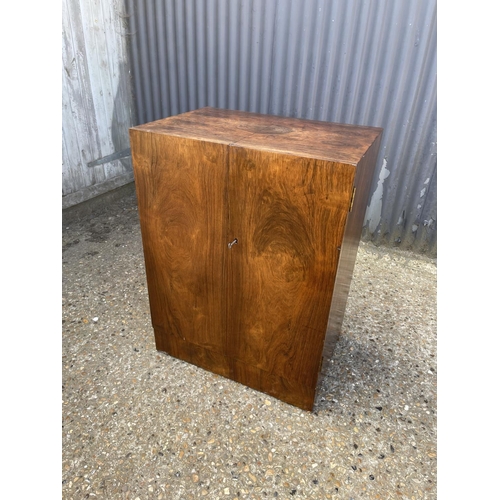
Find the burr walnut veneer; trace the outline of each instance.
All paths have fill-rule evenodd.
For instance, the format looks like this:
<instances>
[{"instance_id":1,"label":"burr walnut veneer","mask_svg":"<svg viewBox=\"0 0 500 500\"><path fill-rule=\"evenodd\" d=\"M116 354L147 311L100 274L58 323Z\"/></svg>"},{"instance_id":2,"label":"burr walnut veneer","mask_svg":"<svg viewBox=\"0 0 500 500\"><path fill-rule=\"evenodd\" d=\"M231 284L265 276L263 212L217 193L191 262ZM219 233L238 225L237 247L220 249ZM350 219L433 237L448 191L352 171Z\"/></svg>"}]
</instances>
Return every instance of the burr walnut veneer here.
<instances>
[{"instance_id":1,"label":"burr walnut veneer","mask_svg":"<svg viewBox=\"0 0 500 500\"><path fill-rule=\"evenodd\" d=\"M157 349L307 410L312 410L324 360L330 358L340 330L382 131L378 128L364 127L209 108L204 108L131 128L130 136L151 311Z\"/></svg>"}]
</instances>

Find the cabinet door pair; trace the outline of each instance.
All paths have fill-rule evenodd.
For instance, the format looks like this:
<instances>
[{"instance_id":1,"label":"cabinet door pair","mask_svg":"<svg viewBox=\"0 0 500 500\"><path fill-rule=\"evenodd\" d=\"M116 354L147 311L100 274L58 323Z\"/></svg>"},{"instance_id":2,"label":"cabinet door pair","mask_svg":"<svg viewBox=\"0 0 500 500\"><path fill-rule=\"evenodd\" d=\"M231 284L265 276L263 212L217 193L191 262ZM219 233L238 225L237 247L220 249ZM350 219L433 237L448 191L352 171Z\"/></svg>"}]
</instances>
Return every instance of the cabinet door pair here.
<instances>
[{"instance_id":1,"label":"cabinet door pair","mask_svg":"<svg viewBox=\"0 0 500 500\"><path fill-rule=\"evenodd\" d=\"M313 398L319 369L339 252L352 192L355 169L326 161L159 134L136 135L133 146L135 172L152 318L158 349L300 406Z\"/></svg>"},{"instance_id":2,"label":"cabinet door pair","mask_svg":"<svg viewBox=\"0 0 500 500\"><path fill-rule=\"evenodd\" d=\"M371 181L380 141L380 129L268 116L235 111L205 108L132 128L130 136L152 318L157 349L305 409L312 409L323 358L329 358L340 329ZM358 190L353 208L354 184Z\"/></svg>"}]
</instances>

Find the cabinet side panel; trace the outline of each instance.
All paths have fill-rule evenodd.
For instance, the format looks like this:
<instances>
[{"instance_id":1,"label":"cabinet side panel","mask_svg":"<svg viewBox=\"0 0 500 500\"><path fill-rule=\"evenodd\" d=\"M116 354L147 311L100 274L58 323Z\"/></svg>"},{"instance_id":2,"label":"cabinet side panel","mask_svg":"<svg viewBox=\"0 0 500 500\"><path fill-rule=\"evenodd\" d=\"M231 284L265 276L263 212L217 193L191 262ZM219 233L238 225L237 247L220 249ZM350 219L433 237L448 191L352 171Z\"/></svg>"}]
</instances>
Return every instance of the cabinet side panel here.
<instances>
[{"instance_id":1,"label":"cabinet side panel","mask_svg":"<svg viewBox=\"0 0 500 500\"><path fill-rule=\"evenodd\" d=\"M350 200L355 170L353 166L258 150L230 147L229 177L230 237L238 238L238 243L229 250L228 299L228 355L237 361L241 379L244 365L251 371L257 369L289 381L299 382L314 393L325 335L340 247ZM262 377L260 391L273 392L272 377Z\"/></svg>"},{"instance_id":2,"label":"cabinet side panel","mask_svg":"<svg viewBox=\"0 0 500 500\"><path fill-rule=\"evenodd\" d=\"M357 167L356 177L354 183L356 190L353 206L348 216L342 246L329 317L328 325L323 354L325 361L323 365L323 372L327 369L328 362L332 356L335 344L339 338L357 253L374 170L376 163L381 139L381 135L379 135L362 159Z\"/></svg>"},{"instance_id":3,"label":"cabinet side panel","mask_svg":"<svg viewBox=\"0 0 500 500\"><path fill-rule=\"evenodd\" d=\"M160 351L173 344L161 336L169 336L219 352L223 351L225 344L225 308L223 300L224 238L225 186L227 146L135 130L130 130L131 145L152 320L155 330L156 346Z\"/></svg>"}]
</instances>

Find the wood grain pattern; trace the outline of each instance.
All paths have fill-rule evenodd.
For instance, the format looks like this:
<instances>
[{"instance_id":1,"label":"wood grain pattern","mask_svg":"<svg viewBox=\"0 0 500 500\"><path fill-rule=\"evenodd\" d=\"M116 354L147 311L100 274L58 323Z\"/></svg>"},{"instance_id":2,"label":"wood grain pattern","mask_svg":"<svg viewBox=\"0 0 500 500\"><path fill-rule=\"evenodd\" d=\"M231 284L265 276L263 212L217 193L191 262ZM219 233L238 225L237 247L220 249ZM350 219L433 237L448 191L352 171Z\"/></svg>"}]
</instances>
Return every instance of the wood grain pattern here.
<instances>
[{"instance_id":1,"label":"wood grain pattern","mask_svg":"<svg viewBox=\"0 0 500 500\"><path fill-rule=\"evenodd\" d=\"M331 356L340 328L380 139L380 129L326 123L208 108L132 128L130 135L152 317L157 349L305 409L312 410L323 359ZM357 189L351 214L349 210L354 185ZM237 237L237 244L227 247Z\"/></svg>"},{"instance_id":2,"label":"wood grain pattern","mask_svg":"<svg viewBox=\"0 0 500 500\"><path fill-rule=\"evenodd\" d=\"M230 357L213 350L181 339L160 328L156 327L154 330L157 341L157 349L166 352L170 355L204 369L233 380L247 386L265 393L306 410L311 410L313 406L315 393L311 387L303 384L299 381L289 380L272 373L267 372L249 364Z\"/></svg>"},{"instance_id":3,"label":"wood grain pattern","mask_svg":"<svg viewBox=\"0 0 500 500\"><path fill-rule=\"evenodd\" d=\"M225 301L223 284L225 264L225 218L228 213L225 200L226 162L227 149L220 145L206 142L147 133L131 130L131 143L150 301L153 326L179 339L222 352L225 345Z\"/></svg>"},{"instance_id":4,"label":"wood grain pattern","mask_svg":"<svg viewBox=\"0 0 500 500\"><path fill-rule=\"evenodd\" d=\"M347 219L340 256L340 260L336 276L324 347L323 356L327 361L332 357L335 345L339 337L347 301L359 243L374 170L379 150L382 135L380 133L375 141L371 144L358 166L354 183L356 193L352 209ZM325 361L322 366L327 367Z\"/></svg>"},{"instance_id":5,"label":"wood grain pattern","mask_svg":"<svg viewBox=\"0 0 500 500\"><path fill-rule=\"evenodd\" d=\"M231 357L252 366L290 381L300 381L314 393L327 322L338 257L337 247L341 245L352 189L355 171L352 166L242 148L233 146L230 150L229 174L230 236L238 237L238 243L229 251L228 344L227 349Z\"/></svg>"},{"instance_id":6,"label":"wood grain pattern","mask_svg":"<svg viewBox=\"0 0 500 500\"><path fill-rule=\"evenodd\" d=\"M279 152L309 158L321 159L354 165L358 164L368 148L380 133L381 129L370 127L366 127L260 114L233 110L226 110L206 107L196 110L142 125L135 128L161 134L192 138L272 152Z\"/></svg>"}]
</instances>

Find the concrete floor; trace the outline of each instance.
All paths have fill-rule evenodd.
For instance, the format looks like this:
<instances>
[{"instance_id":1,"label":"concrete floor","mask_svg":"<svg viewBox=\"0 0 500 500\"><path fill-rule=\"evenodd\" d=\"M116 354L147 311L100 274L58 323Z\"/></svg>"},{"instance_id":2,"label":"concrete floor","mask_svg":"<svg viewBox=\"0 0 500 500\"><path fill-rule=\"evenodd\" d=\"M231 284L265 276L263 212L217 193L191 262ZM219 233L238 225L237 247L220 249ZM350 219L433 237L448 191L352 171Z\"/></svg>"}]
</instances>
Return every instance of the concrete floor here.
<instances>
[{"instance_id":1,"label":"concrete floor","mask_svg":"<svg viewBox=\"0 0 500 500\"><path fill-rule=\"evenodd\" d=\"M360 246L341 336L314 412L309 413L156 351L150 317L137 207L132 184L95 202L67 211L63 218L62 395L62 499L104 498L109 499L238 499L242 498L371 499L436 499L436 459L436 260L394 249L380 248L363 242Z\"/></svg>"}]
</instances>

